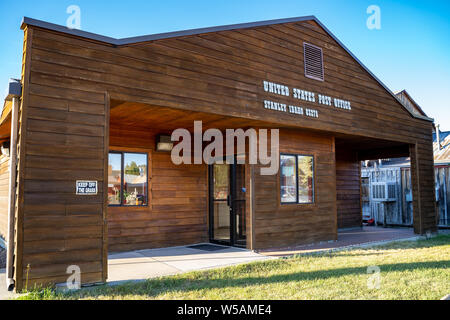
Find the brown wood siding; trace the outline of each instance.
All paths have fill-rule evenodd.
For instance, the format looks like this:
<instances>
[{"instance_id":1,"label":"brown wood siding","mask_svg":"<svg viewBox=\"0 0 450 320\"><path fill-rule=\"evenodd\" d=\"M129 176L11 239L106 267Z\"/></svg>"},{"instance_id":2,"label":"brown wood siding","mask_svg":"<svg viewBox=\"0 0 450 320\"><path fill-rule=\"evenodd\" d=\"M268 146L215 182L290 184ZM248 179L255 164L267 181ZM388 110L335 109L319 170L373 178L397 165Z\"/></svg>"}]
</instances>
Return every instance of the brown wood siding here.
<instances>
[{"instance_id":1,"label":"brown wood siding","mask_svg":"<svg viewBox=\"0 0 450 320\"><path fill-rule=\"evenodd\" d=\"M8 211L9 189L9 157L0 154L0 238L7 239L8 223Z\"/></svg>"},{"instance_id":2,"label":"brown wood siding","mask_svg":"<svg viewBox=\"0 0 450 320\"><path fill-rule=\"evenodd\" d=\"M287 131L280 131L280 153L307 155L313 155L315 162L314 166L315 198L315 204L280 204L280 175L266 176L260 175L260 167L256 165L254 175L254 195L255 199L254 210L254 249L277 247L282 247L328 240L336 240L337 235L336 208L336 202L335 167L333 137L302 133Z\"/></svg>"},{"instance_id":3,"label":"brown wood siding","mask_svg":"<svg viewBox=\"0 0 450 320\"><path fill-rule=\"evenodd\" d=\"M163 247L183 245L208 241L207 224L207 165L176 165L172 163L170 153L154 151L155 141L154 134L143 129L134 131L111 127L110 134L110 149L118 151L141 152L148 152L149 166L148 174L149 192L149 205L145 207L108 207L108 239L110 252Z\"/></svg>"},{"instance_id":4,"label":"brown wood siding","mask_svg":"<svg viewBox=\"0 0 450 320\"><path fill-rule=\"evenodd\" d=\"M92 197L78 197L74 195L74 181L79 178L97 180L102 188L105 172L105 150L108 146L107 121L108 111L104 93L109 92L111 99L145 103L160 107L168 107L264 121L283 126L326 131L331 134L345 134L391 140L415 145L417 153L417 171L415 203L420 209L415 211L424 216L416 230L424 231L432 227L433 179L426 177L430 170L431 123L414 118L390 95L342 48L313 21L196 35L118 47L32 27L25 33L23 75L23 104L20 112L21 124L19 131L19 191L16 252L17 287L22 288L23 270L31 264L30 282L54 282L65 278L65 268L71 263L83 263L83 283L104 280L105 269L103 193ZM317 174L325 191L319 191L317 209L294 211L277 210L277 219L272 218L274 202L263 207L258 190L264 194L258 183L272 185L275 178L255 178L255 246L331 239L335 237L336 221L335 196L334 189L334 158L331 151L331 137L315 144L319 148ZM348 111L297 100L291 97L274 96L263 91L263 79L352 101L352 110ZM324 48L325 82L304 78L303 41ZM262 108L265 98L319 110L319 119L301 117ZM293 214L310 221L306 230L301 219L293 221ZM272 233L280 238L270 238L275 225L281 227ZM291 147L301 151L303 143ZM267 221L278 223L268 226ZM150 239L146 234L143 243Z\"/></svg>"},{"instance_id":5,"label":"brown wood siding","mask_svg":"<svg viewBox=\"0 0 450 320\"><path fill-rule=\"evenodd\" d=\"M360 188L361 179L360 176L360 163L356 152L351 150L344 150L336 149L336 181L337 203L337 210L338 228L343 228L362 227L362 220Z\"/></svg>"},{"instance_id":6,"label":"brown wood siding","mask_svg":"<svg viewBox=\"0 0 450 320\"><path fill-rule=\"evenodd\" d=\"M62 87L54 88L43 86L37 81L34 73L32 59L34 49L32 45L25 55L30 60L25 67L19 136L19 212L17 222L18 237L21 248L18 252L16 281L18 289L36 284L48 284L67 281L67 267L71 265L80 265L82 282L100 282L104 280L102 247L103 221L102 215L103 191L105 120L105 94L96 94ZM99 191L97 196L75 196L75 180L97 180L99 184Z\"/></svg>"},{"instance_id":7,"label":"brown wood siding","mask_svg":"<svg viewBox=\"0 0 450 320\"><path fill-rule=\"evenodd\" d=\"M44 86L65 87L97 93L109 90L112 97L170 107L229 115L242 116L282 124L290 124L294 126L410 142L416 137L422 139L429 133L430 123L415 119L377 83L341 48L317 26L307 22L263 27L252 30L229 31L181 38L160 40L147 44L138 44L117 48L62 36L40 30L36 32L34 63L35 77L40 85L35 89L39 90ZM320 113L320 120L311 119L263 109L263 100L269 96L262 91L262 80L267 80L350 100L353 108L350 112L297 100L291 97L286 98L286 102L317 108ZM324 48L325 83L304 78L302 41L308 41Z\"/></svg>"},{"instance_id":8,"label":"brown wood siding","mask_svg":"<svg viewBox=\"0 0 450 320\"><path fill-rule=\"evenodd\" d=\"M411 182L413 198L413 219L414 231L419 234L422 234L426 232L436 232L437 228L438 216L436 211L434 167L432 143L430 138L430 143L413 145L410 147L411 169Z\"/></svg>"},{"instance_id":9,"label":"brown wood siding","mask_svg":"<svg viewBox=\"0 0 450 320\"><path fill-rule=\"evenodd\" d=\"M24 239L23 235L24 227L24 185L26 153L27 137L27 110L26 105L28 98L30 83L31 53L33 33L33 29L25 28L24 33L21 80L22 88L22 100L18 112L17 158L16 197L15 201L14 232L14 277L16 290L21 291L23 288L23 257Z\"/></svg>"}]
</instances>

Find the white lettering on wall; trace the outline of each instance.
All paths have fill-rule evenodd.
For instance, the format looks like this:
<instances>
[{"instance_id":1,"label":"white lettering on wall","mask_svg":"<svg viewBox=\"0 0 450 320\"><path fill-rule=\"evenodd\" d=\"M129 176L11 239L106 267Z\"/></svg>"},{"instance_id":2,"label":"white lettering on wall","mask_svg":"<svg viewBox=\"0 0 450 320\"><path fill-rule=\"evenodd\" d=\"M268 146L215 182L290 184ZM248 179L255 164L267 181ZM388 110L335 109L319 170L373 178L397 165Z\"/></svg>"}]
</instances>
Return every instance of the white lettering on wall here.
<instances>
[{"instance_id":1,"label":"white lettering on wall","mask_svg":"<svg viewBox=\"0 0 450 320\"><path fill-rule=\"evenodd\" d=\"M271 101L269 100L264 100L264 107L267 109L282 112L284 112L296 115L317 118L319 117L319 113L318 110L307 108L304 109L303 107L290 105L288 106L285 104L280 103Z\"/></svg>"},{"instance_id":2,"label":"white lettering on wall","mask_svg":"<svg viewBox=\"0 0 450 320\"><path fill-rule=\"evenodd\" d=\"M319 94L318 95L318 103L321 104L329 106L333 105L332 104L332 99L331 97Z\"/></svg>"},{"instance_id":3,"label":"white lettering on wall","mask_svg":"<svg viewBox=\"0 0 450 320\"><path fill-rule=\"evenodd\" d=\"M264 87L264 91L267 92L285 96L289 96L290 95L289 88L286 86L282 85L267 81L263 81Z\"/></svg>"},{"instance_id":4,"label":"white lettering on wall","mask_svg":"<svg viewBox=\"0 0 450 320\"><path fill-rule=\"evenodd\" d=\"M289 113L297 114L299 115L303 115L304 113L304 111L302 107L295 106L289 105Z\"/></svg>"},{"instance_id":5,"label":"white lettering on wall","mask_svg":"<svg viewBox=\"0 0 450 320\"><path fill-rule=\"evenodd\" d=\"M287 108L286 104L283 104L276 102L265 100L264 103L264 107L267 109L279 111L286 112L286 108Z\"/></svg>"},{"instance_id":6,"label":"white lettering on wall","mask_svg":"<svg viewBox=\"0 0 450 320\"><path fill-rule=\"evenodd\" d=\"M351 110L351 105L349 101L342 100L340 99L334 98L334 106L337 108L339 108L347 110Z\"/></svg>"},{"instance_id":7,"label":"white lettering on wall","mask_svg":"<svg viewBox=\"0 0 450 320\"><path fill-rule=\"evenodd\" d=\"M292 88L292 97L299 100L312 103L317 103L320 105L329 106L333 106L336 108L346 110L351 110L351 105L350 101L340 99L321 94L317 94L313 92L296 88ZM264 100L264 108L266 109L289 113L296 115L318 118L319 114L318 110L291 105L287 106L286 104L268 100ZM290 91L289 87L269 81L263 81L263 85L264 91L270 93L288 97L290 96Z\"/></svg>"},{"instance_id":8,"label":"white lettering on wall","mask_svg":"<svg viewBox=\"0 0 450 320\"><path fill-rule=\"evenodd\" d=\"M313 118L317 118L319 117L318 112L317 110L306 108L305 112L306 116L313 117Z\"/></svg>"},{"instance_id":9,"label":"white lettering on wall","mask_svg":"<svg viewBox=\"0 0 450 320\"><path fill-rule=\"evenodd\" d=\"M315 93L308 91L295 88L293 88L293 97L297 99L310 102L314 102L316 101L315 97Z\"/></svg>"}]
</instances>

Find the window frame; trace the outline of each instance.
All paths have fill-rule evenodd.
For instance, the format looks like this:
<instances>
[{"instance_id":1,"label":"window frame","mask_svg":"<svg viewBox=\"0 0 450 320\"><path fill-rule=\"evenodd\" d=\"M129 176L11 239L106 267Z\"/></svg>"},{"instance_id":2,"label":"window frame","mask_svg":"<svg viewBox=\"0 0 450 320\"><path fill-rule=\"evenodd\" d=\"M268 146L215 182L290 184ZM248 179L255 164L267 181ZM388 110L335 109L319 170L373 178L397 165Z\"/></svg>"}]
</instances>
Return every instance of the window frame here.
<instances>
[{"instance_id":1,"label":"window frame","mask_svg":"<svg viewBox=\"0 0 450 320\"><path fill-rule=\"evenodd\" d=\"M109 164L109 154L121 154L121 173L120 196L120 204L109 204L108 202L108 207L121 207L125 208L129 207L132 208L145 207L149 207L150 200L149 197L149 156L147 152L124 151L112 150L108 150L108 166ZM145 155L146 159L146 174L147 180L146 182L147 186L146 191L146 195L147 203L140 205L127 205L123 204L124 196L124 162L125 154L138 154ZM106 181L107 185L109 184L109 181Z\"/></svg>"},{"instance_id":2,"label":"window frame","mask_svg":"<svg viewBox=\"0 0 450 320\"><path fill-rule=\"evenodd\" d=\"M315 196L316 196L315 187L316 183L315 182L315 154L302 154L284 153L280 153L280 163L279 186L279 195L280 199L279 204L282 205L316 205L316 201ZM295 162L296 194L296 201L284 202L282 201L281 192L282 183L281 164L281 156L289 156L295 158ZM312 201L310 202L299 202L299 185L298 158L299 156L308 157L312 158Z\"/></svg>"}]
</instances>

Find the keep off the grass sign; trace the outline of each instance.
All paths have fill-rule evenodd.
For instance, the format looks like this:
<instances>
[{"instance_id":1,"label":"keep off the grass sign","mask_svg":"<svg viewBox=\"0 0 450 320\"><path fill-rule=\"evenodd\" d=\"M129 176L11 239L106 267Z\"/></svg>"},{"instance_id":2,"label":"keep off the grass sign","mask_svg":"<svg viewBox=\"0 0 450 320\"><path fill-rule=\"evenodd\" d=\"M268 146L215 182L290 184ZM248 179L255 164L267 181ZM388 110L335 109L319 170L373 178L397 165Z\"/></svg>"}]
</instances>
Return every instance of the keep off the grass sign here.
<instances>
[{"instance_id":1,"label":"keep off the grass sign","mask_svg":"<svg viewBox=\"0 0 450 320\"><path fill-rule=\"evenodd\" d=\"M98 185L97 181L85 181L79 180L77 181L76 182L76 194L79 195L97 195L98 191Z\"/></svg>"}]
</instances>

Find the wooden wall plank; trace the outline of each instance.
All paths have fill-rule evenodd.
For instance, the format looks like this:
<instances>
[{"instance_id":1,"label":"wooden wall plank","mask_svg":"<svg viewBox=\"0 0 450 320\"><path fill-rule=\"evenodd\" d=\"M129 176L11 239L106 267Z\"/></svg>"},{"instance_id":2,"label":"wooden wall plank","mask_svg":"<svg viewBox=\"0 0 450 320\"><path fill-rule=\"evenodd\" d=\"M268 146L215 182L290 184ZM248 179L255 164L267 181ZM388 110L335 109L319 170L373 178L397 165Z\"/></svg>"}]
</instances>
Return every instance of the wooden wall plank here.
<instances>
[{"instance_id":1,"label":"wooden wall plank","mask_svg":"<svg viewBox=\"0 0 450 320\"><path fill-rule=\"evenodd\" d=\"M337 202L337 210L338 228L344 229L345 228L362 227L362 220L360 182L360 163L357 152L353 150L340 147L336 148L336 149L336 180Z\"/></svg>"}]
</instances>

